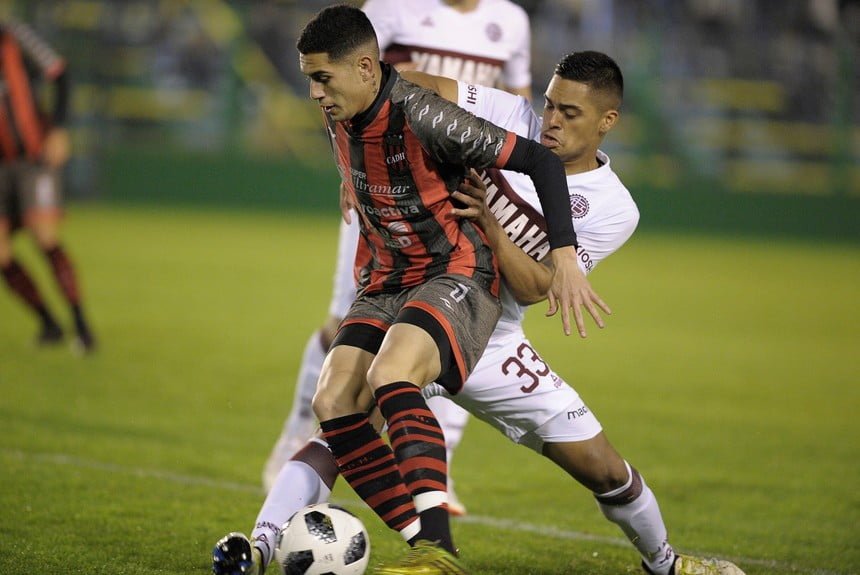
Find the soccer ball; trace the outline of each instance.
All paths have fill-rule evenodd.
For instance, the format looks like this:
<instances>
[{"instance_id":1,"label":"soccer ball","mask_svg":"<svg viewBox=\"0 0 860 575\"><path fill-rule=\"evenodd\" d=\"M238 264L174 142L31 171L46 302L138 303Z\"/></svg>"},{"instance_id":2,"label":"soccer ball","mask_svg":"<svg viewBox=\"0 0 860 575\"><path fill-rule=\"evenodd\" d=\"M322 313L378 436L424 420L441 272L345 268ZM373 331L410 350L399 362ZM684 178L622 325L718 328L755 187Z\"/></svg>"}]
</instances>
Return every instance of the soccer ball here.
<instances>
[{"instance_id":1,"label":"soccer ball","mask_svg":"<svg viewBox=\"0 0 860 575\"><path fill-rule=\"evenodd\" d=\"M274 555L274 560L283 575L362 575L367 567L370 555L370 544L368 534L362 522L351 513L340 507L326 503L320 503L305 507L294 514L284 525L277 539Z\"/></svg>"}]
</instances>

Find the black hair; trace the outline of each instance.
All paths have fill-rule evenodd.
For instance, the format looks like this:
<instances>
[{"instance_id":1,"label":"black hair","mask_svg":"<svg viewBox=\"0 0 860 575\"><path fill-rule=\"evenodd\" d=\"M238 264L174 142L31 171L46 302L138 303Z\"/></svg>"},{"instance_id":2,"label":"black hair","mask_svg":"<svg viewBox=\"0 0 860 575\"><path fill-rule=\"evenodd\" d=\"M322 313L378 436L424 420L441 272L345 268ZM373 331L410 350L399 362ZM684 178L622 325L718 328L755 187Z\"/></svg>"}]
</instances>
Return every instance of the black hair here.
<instances>
[{"instance_id":1,"label":"black hair","mask_svg":"<svg viewBox=\"0 0 860 575\"><path fill-rule=\"evenodd\" d=\"M579 82L587 85L594 90L608 93L617 99L617 106L620 107L623 96L623 75L617 63L610 57L604 53L593 51L572 52L563 57L556 66L554 73L564 79Z\"/></svg>"},{"instance_id":2,"label":"black hair","mask_svg":"<svg viewBox=\"0 0 860 575\"><path fill-rule=\"evenodd\" d=\"M350 5L341 4L328 7L318 12L312 20L306 24L297 42L297 49L302 54L326 53L331 61L337 60L368 43L379 45L374 29L369 19L363 11Z\"/></svg>"}]
</instances>

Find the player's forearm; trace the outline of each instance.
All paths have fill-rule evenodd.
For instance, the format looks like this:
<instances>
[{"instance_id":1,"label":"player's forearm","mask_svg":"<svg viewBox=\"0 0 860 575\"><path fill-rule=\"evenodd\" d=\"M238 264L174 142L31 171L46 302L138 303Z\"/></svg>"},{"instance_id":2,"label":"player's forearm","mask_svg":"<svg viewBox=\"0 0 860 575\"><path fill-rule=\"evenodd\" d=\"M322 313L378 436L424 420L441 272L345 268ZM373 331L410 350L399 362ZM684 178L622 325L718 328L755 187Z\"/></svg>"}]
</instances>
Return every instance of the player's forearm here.
<instances>
[{"instance_id":1,"label":"player's forearm","mask_svg":"<svg viewBox=\"0 0 860 575\"><path fill-rule=\"evenodd\" d=\"M498 260L500 272L517 301L526 306L544 300L551 286L552 278L552 270L533 259L511 241L497 220L492 227L488 226L484 229L488 244L493 250Z\"/></svg>"},{"instance_id":2,"label":"player's forearm","mask_svg":"<svg viewBox=\"0 0 860 575\"><path fill-rule=\"evenodd\" d=\"M577 245L576 236L570 215L569 195L564 167L560 159L550 151L536 142L517 136L516 144L503 168L525 173L533 180L542 208L547 225L549 244L554 249Z\"/></svg>"}]
</instances>

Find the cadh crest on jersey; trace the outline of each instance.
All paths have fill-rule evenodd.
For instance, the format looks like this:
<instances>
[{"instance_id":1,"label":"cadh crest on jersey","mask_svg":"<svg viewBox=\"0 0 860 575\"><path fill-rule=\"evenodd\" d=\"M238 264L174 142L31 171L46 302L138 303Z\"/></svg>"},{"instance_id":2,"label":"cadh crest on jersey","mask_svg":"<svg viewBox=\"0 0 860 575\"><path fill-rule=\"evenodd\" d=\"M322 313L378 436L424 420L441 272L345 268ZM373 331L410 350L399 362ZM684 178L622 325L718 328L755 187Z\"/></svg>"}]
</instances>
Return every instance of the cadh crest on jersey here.
<instances>
[{"instance_id":1,"label":"cadh crest on jersey","mask_svg":"<svg viewBox=\"0 0 860 575\"><path fill-rule=\"evenodd\" d=\"M571 214L573 218L578 219L587 215L589 210L589 202L585 197L579 194L574 194L570 196Z\"/></svg>"}]
</instances>

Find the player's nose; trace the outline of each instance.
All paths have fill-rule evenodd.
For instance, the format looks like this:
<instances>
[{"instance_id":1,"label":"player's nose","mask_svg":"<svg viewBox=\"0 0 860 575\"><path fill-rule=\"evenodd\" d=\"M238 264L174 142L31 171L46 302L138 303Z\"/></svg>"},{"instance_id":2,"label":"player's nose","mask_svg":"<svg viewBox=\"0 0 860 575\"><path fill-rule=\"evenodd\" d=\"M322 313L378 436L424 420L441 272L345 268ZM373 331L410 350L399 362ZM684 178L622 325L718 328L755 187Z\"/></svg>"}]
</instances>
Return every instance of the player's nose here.
<instances>
[{"instance_id":1,"label":"player's nose","mask_svg":"<svg viewBox=\"0 0 860 575\"><path fill-rule=\"evenodd\" d=\"M317 100L321 100L325 95L323 88L321 83L311 80L309 84L309 90L310 98Z\"/></svg>"}]
</instances>

